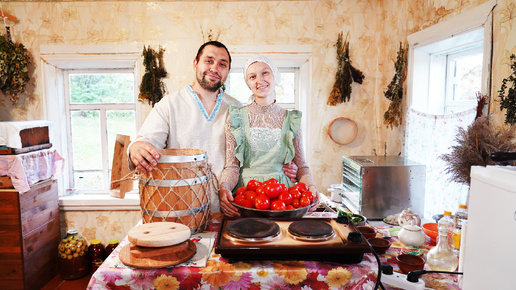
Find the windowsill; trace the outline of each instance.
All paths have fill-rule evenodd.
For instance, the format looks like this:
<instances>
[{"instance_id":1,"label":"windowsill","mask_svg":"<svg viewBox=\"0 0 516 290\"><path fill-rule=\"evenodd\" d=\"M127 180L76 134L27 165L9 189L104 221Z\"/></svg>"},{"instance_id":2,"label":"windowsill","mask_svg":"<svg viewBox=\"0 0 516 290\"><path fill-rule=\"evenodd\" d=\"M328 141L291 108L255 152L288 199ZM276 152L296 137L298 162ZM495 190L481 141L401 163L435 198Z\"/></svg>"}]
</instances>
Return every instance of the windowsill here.
<instances>
[{"instance_id":1,"label":"windowsill","mask_svg":"<svg viewBox=\"0 0 516 290\"><path fill-rule=\"evenodd\" d=\"M75 195L59 197L59 203L60 211L92 211L99 210L103 211L124 210L140 210L140 201L138 193L126 193L124 199L114 197L107 195L96 194L86 195Z\"/></svg>"}]
</instances>

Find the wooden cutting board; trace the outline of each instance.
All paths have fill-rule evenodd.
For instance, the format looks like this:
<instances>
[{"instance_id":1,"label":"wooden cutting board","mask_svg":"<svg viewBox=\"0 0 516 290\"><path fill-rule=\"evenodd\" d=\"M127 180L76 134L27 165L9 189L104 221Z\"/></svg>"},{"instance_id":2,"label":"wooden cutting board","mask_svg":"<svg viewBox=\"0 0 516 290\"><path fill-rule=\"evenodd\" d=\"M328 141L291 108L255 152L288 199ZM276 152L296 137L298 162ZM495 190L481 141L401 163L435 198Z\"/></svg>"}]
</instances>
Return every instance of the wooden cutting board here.
<instances>
[{"instance_id":1,"label":"wooden cutting board","mask_svg":"<svg viewBox=\"0 0 516 290\"><path fill-rule=\"evenodd\" d=\"M120 261L126 265L137 268L148 269L154 269L167 267L179 264L189 259L195 255L196 251L196 246L194 242L190 240L188 240L180 244L166 247L155 248L157 247L142 247L136 246L130 243L123 247L119 254Z\"/></svg>"},{"instance_id":2,"label":"wooden cutting board","mask_svg":"<svg viewBox=\"0 0 516 290\"><path fill-rule=\"evenodd\" d=\"M168 222L154 222L137 226L131 229L128 233L128 240L134 245L144 247L165 247L179 244L189 239L191 235L191 231L189 227L180 223Z\"/></svg>"}]
</instances>

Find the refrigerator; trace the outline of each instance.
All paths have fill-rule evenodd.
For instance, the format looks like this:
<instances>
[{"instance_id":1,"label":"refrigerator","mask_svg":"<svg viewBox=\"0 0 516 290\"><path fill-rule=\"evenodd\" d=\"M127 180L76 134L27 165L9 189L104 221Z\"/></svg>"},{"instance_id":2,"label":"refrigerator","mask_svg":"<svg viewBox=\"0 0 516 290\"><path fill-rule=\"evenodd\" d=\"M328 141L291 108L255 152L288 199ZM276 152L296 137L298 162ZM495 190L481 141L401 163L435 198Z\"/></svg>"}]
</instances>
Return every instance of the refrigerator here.
<instances>
[{"instance_id":1,"label":"refrigerator","mask_svg":"<svg viewBox=\"0 0 516 290\"><path fill-rule=\"evenodd\" d=\"M516 281L514 277L516 272L516 167L508 166L473 166L471 170L471 180L468 210L469 214L464 242L461 246L462 257L460 257L463 271L462 289L516 289Z\"/></svg>"}]
</instances>

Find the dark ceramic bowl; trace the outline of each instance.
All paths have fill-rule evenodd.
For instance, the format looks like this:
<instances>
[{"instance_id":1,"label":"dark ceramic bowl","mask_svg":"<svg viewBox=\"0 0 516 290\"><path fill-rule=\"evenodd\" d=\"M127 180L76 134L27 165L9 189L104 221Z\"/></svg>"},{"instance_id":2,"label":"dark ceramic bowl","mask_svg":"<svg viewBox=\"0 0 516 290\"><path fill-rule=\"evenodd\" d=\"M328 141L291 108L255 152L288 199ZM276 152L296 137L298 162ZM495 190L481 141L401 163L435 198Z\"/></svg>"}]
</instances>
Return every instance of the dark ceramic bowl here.
<instances>
[{"instance_id":1,"label":"dark ceramic bowl","mask_svg":"<svg viewBox=\"0 0 516 290\"><path fill-rule=\"evenodd\" d=\"M373 237L373 238L368 239L369 244L370 244L375 251L376 253L381 254L385 253L390 246L391 246L391 242L387 240L386 239Z\"/></svg>"},{"instance_id":2,"label":"dark ceramic bowl","mask_svg":"<svg viewBox=\"0 0 516 290\"><path fill-rule=\"evenodd\" d=\"M396 259L399 267L402 273L406 274L412 271L417 270L422 270L424 269L425 261L422 257L408 254L401 254L396 257Z\"/></svg>"},{"instance_id":3,"label":"dark ceramic bowl","mask_svg":"<svg viewBox=\"0 0 516 290\"><path fill-rule=\"evenodd\" d=\"M376 237L376 231L374 228L366 226L358 226L357 229L358 230L361 232L365 239L368 239Z\"/></svg>"}]
</instances>

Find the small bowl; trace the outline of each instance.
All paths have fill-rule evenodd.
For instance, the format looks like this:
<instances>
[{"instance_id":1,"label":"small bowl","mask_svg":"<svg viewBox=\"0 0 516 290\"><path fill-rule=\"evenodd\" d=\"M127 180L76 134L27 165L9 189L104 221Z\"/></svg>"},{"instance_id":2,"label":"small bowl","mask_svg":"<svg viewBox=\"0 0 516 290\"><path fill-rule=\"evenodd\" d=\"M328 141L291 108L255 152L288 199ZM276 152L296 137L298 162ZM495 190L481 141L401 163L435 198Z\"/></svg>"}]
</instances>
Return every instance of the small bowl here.
<instances>
[{"instance_id":1,"label":"small bowl","mask_svg":"<svg viewBox=\"0 0 516 290\"><path fill-rule=\"evenodd\" d=\"M370 227L366 226L358 226L357 229L358 230L361 232L365 239L368 239L376 237L376 230Z\"/></svg>"},{"instance_id":2,"label":"small bowl","mask_svg":"<svg viewBox=\"0 0 516 290\"><path fill-rule=\"evenodd\" d=\"M366 222L367 222L367 218L365 216L358 214L352 214L350 218L350 221L356 226L365 226ZM353 218L361 218L361 221L357 222L353 222Z\"/></svg>"},{"instance_id":3,"label":"small bowl","mask_svg":"<svg viewBox=\"0 0 516 290\"><path fill-rule=\"evenodd\" d=\"M373 237L373 238L368 239L369 244L370 244L377 254L384 254L391 245L391 242L387 240L386 239Z\"/></svg>"},{"instance_id":4,"label":"small bowl","mask_svg":"<svg viewBox=\"0 0 516 290\"><path fill-rule=\"evenodd\" d=\"M422 270L424 269L425 261L422 257L414 255L405 254L401 254L396 257L396 259L399 267L402 273L406 274L412 271L418 270Z\"/></svg>"},{"instance_id":5,"label":"small bowl","mask_svg":"<svg viewBox=\"0 0 516 290\"><path fill-rule=\"evenodd\" d=\"M422 225L423 230L427 236L429 236L432 242L435 243L436 243L436 239L438 236L438 224L436 223L426 223Z\"/></svg>"}]
</instances>

